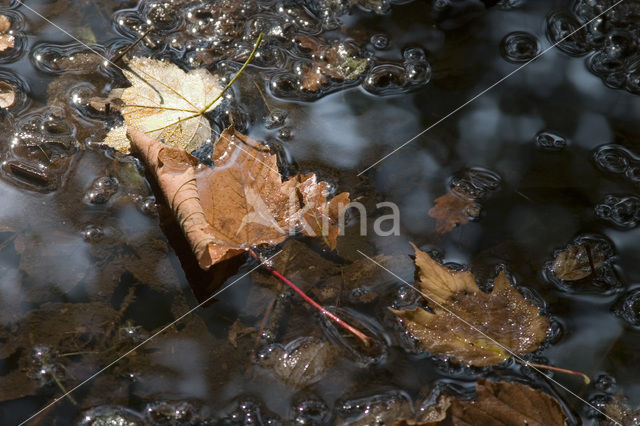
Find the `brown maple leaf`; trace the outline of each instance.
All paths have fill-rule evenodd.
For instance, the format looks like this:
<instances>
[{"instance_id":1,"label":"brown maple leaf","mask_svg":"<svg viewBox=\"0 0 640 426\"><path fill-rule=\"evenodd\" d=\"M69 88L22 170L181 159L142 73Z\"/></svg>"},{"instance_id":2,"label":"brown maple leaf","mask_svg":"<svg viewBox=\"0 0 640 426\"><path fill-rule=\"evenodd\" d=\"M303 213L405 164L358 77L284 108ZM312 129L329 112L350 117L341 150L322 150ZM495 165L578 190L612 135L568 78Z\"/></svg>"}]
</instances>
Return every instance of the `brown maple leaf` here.
<instances>
[{"instance_id":1,"label":"brown maple leaf","mask_svg":"<svg viewBox=\"0 0 640 426\"><path fill-rule=\"evenodd\" d=\"M426 253L421 251L414 245L416 255L417 277L416 286L427 299L432 312L419 308L411 310L391 310L401 319L409 333L419 341L421 347L430 353L452 358L458 362L475 366L485 366L501 363L510 357L510 353L523 354L535 351L545 338L549 324L547 319L539 315L538 308L527 300L509 282L503 270L495 278L492 292L488 294L479 289L472 272L451 270L437 262Z\"/></svg>"},{"instance_id":2,"label":"brown maple leaf","mask_svg":"<svg viewBox=\"0 0 640 426\"><path fill-rule=\"evenodd\" d=\"M480 212L480 205L472 198L458 191L453 190L439 197L435 201L434 206L429 210L428 215L436 220L436 232L440 234L444 234L449 232L454 229L457 225L462 225L468 223L470 219L478 216Z\"/></svg>"},{"instance_id":3,"label":"brown maple leaf","mask_svg":"<svg viewBox=\"0 0 640 426\"><path fill-rule=\"evenodd\" d=\"M339 229L336 223L349 203L349 193L341 193L327 203L327 182L318 182L315 174L297 175L283 183L277 168L276 156L270 153L268 147L238 132L231 126L224 131L214 146L213 159L215 167L211 170L183 149L165 145L132 128L128 129L127 134L133 146L156 177L159 185L191 246L201 268L206 269L219 262L244 252L249 247L262 244L276 244L282 242L291 234L298 231L309 236L322 236L331 249L335 248Z\"/></svg>"}]
</instances>

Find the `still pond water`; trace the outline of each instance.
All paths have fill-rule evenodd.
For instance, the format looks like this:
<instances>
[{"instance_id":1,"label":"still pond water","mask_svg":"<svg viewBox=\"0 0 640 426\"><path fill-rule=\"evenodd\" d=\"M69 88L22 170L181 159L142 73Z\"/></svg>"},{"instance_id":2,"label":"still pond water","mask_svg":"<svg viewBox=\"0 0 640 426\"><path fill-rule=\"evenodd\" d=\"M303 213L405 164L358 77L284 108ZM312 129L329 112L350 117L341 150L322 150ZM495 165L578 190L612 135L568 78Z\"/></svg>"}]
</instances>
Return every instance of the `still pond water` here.
<instances>
[{"instance_id":1,"label":"still pond water","mask_svg":"<svg viewBox=\"0 0 640 426\"><path fill-rule=\"evenodd\" d=\"M571 376L555 374L554 378L587 401L603 401L610 394L624 394L632 407L640 404L640 159L640 2L627 0L555 47L551 45L614 3L608 0L478 0L362 1L353 6L341 0L287 1L230 0L226 1L36 0L3 2L1 12L10 18L16 46L0 54L0 79L19 89L14 106L0 111L3 127L0 138L0 425L16 425L203 300L222 282L235 285L40 415L32 424L285 424L370 423L362 407L376 406L402 413L439 387L469 396L478 377L519 380L550 392L563 402L570 423L596 424L593 410L566 391L514 362L483 369L463 368L420 351L387 310L415 297L399 279L368 263L357 251L380 258L395 274L412 283L414 270L409 242L441 253L446 261L470 266L482 284L490 283L498 267L505 267L522 290L552 319L548 339L531 360L580 371L593 378L590 386ZM88 99L125 85L124 77L71 36L111 59L152 26L151 30L128 54L169 59L186 69L204 66L228 79L246 58L259 32L267 33L259 54L220 108L209 115L215 136L231 122L278 153L282 173L314 172L337 192L348 191L367 207L368 218L353 217L335 252L326 252L319 242L297 236L282 245L283 272L317 299L376 336L376 345L365 351L320 318L276 282L247 259L208 274L198 270L173 222L166 217L139 162L99 146L107 130L122 119L116 114L102 114L88 107ZM312 59L294 38L309 33L319 43L338 43L365 66L344 78L328 78L305 91L298 73ZM435 200L457 184L472 190L482 209L477 218L441 236L428 212ZM603 265L588 278L570 283L556 279L548 269L556 251L584 240L603 248ZM365 173L360 172L545 49L545 54ZM304 347L317 369L303 374L270 364L270 353ZM374 208L381 201L396 203L400 213L400 236L377 236L372 231L374 219L390 212ZM362 220L367 220L367 236L359 233Z\"/></svg>"}]
</instances>

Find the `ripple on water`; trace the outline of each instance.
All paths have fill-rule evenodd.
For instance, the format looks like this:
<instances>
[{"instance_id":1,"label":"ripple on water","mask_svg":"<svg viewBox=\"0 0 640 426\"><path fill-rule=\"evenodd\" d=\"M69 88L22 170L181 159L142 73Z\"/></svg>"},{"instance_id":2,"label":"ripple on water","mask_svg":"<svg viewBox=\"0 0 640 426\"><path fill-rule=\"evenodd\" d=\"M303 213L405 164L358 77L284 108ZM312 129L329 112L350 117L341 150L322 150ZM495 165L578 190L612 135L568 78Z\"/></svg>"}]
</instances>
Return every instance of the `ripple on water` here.
<instances>
[{"instance_id":1,"label":"ripple on water","mask_svg":"<svg viewBox=\"0 0 640 426\"><path fill-rule=\"evenodd\" d=\"M529 61L538 55L540 49L538 41L536 37L528 32L516 31L506 35L501 42L500 48L503 56L508 61L517 63Z\"/></svg>"}]
</instances>

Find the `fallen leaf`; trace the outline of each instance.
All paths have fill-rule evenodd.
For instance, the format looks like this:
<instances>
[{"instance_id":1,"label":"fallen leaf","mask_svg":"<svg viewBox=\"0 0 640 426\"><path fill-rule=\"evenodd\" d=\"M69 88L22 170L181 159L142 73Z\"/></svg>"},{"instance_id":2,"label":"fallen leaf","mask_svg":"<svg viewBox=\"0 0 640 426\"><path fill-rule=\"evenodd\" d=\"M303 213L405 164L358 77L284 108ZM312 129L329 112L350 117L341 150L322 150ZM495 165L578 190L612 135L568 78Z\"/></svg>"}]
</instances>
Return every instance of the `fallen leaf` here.
<instances>
[{"instance_id":1,"label":"fallen leaf","mask_svg":"<svg viewBox=\"0 0 640 426\"><path fill-rule=\"evenodd\" d=\"M134 58L128 64L128 68L123 71L132 86L125 89L114 89L109 96L113 98L121 98L125 105L122 114L125 121L124 125L112 129L103 142L121 152L129 153L130 147L126 134L127 126L143 131L149 136L168 145L182 148L189 152L196 150L209 140L211 136L210 124L203 114L214 109L221 100L212 103L222 92L218 77L211 74L205 69L197 69L186 73L173 63L147 58Z\"/></svg>"},{"instance_id":2,"label":"fallen leaf","mask_svg":"<svg viewBox=\"0 0 640 426\"><path fill-rule=\"evenodd\" d=\"M359 57L359 49L352 44L343 42L328 44L313 36L309 35L300 35L295 38L302 48L311 51L312 57L312 64L304 68L301 83L303 88L308 91L315 92L319 90L329 82L329 78L340 82L356 80L366 69L369 63L368 59Z\"/></svg>"},{"instance_id":3,"label":"fallen leaf","mask_svg":"<svg viewBox=\"0 0 640 426\"><path fill-rule=\"evenodd\" d=\"M595 271L602 267L606 259L605 253L596 246L592 246L587 243L585 244L571 245L566 249L557 254L552 266L552 270L555 275L562 280L567 281L575 281L585 278L590 275Z\"/></svg>"},{"instance_id":4,"label":"fallen leaf","mask_svg":"<svg viewBox=\"0 0 640 426\"><path fill-rule=\"evenodd\" d=\"M597 407L603 409L605 414L619 423L615 426L621 425L626 426L630 426L637 425L638 419L640 416L640 408L636 408L635 410L629 406L628 401L623 395L616 395L604 404L603 408L599 403ZM606 425L612 425L617 424L603 416L602 415L601 424Z\"/></svg>"},{"instance_id":5,"label":"fallen leaf","mask_svg":"<svg viewBox=\"0 0 640 426\"><path fill-rule=\"evenodd\" d=\"M318 182L314 174L296 175L284 183L278 171L276 156L269 153L268 147L236 131L233 127L228 127L214 145L213 160L216 168L211 169L205 166L183 149L167 146L131 127L128 132L133 145L157 179L160 187L176 217L202 269L207 269L214 264L242 253L249 247L262 244L276 244L285 240L287 236L298 230L307 236L322 236L329 247L335 249L338 233L337 221L349 202L348 193L341 193L328 202L326 198L327 182Z\"/></svg>"},{"instance_id":6,"label":"fallen leaf","mask_svg":"<svg viewBox=\"0 0 640 426\"><path fill-rule=\"evenodd\" d=\"M478 216L480 211L480 206L475 200L457 191L452 191L437 198L433 207L429 210L428 215L436 220L436 232L440 234L444 234L449 232L457 226L468 223L470 219Z\"/></svg>"},{"instance_id":7,"label":"fallen leaf","mask_svg":"<svg viewBox=\"0 0 640 426\"><path fill-rule=\"evenodd\" d=\"M424 295L432 312L419 308L411 310L391 310L401 319L409 333L418 340L423 349L433 354L451 358L460 363L476 366L484 366L498 364L509 358L510 354L504 347L517 354L525 354L536 350L545 338L549 324L548 320L540 315L537 307L528 301L509 282L503 270L495 278L492 292L488 294L479 289L472 273L468 271L457 271L448 269L414 246L416 255L417 277L416 285ZM483 332L483 334L470 327L468 323Z\"/></svg>"},{"instance_id":8,"label":"fallen leaf","mask_svg":"<svg viewBox=\"0 0 640 426\"><path fill-rule=\"evenodd\" d=\"M466 401L451 398L451 407L447 410L447 419L437 424L445 426L447 425L466 426L480 425L487 426L523 425L534 426L564 426L567 420L558 401L549 395L525 385L513 382L493 382L480 379L476 386L476 400Z\"/></svg>"},{"instance_id":9,"label":"fallen leaf","mask_svg":"<svg viewBox=\"0 0 640 426\"><path fill-rule=\"evenodd\" d=\"M11 26L11 22L9 18L5 15L0 15L0 33L6 33L10 30Z\"/></svg>"},{"instance_id":10,"label":"fallen leaf","mask_svg":"<svg viewBox=\"0 0 640 426\"><path fill-rule=\"evenodd\" d=\"M255 328L249 326L245 326L240 320L241 319L236 319L229 329L228 336L228 342L235 348L239 347L237 342L238 338L256 332Z\"/></svg>"},{"instance_id":11,"label":"fallen leaf","mask_svg":"<svg viewBox=\"0 0 640 426\"><path fill-rule=\"evenodd\" d=\"M303 387L316 382L322 378L330 367L334 364L336 358L335 349L330 343L309 337L302 337L291 342L284 347L278 346L273 347L269 354L263 362L263 366L271 366L274 372L282 381L291 386L298 387Z\"/></svg>"},{"instance_id":12,"label":"fallen leaf","mask_svg":"<svg viewBox=\"0 0 640 426\"><path fill-rule=\"evenodd\" d=\"M8 83L0 81L0 108L8 108L12 106L15 102L16 97L16 93L14 87Z\"/></svg>"},{"instance_id":13,"label":"fallen leaf","mask_svg":"<svg viewBox=\"0 0 640 426\"><path fill-rule=\"evenodd\" d=\"M14 47L15 45L15 37L11 34L8 33L11 27L11 22L9 18L5 15L0 15L0 52L1 52Z\"/></svg>"}]
</instances>

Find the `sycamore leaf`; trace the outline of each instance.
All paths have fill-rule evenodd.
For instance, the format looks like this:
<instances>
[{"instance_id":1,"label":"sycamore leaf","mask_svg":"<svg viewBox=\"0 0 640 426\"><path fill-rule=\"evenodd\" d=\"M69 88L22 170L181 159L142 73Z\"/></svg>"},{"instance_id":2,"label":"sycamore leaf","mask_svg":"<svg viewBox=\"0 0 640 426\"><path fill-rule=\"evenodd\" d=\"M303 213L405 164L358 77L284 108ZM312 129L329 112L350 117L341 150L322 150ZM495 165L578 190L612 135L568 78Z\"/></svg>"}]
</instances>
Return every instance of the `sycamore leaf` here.
<instances>
[{"instance_id":1,"label":"sycamore leaf","mask_svg":"<svg viewBox=\"0 0 640 426\"><path fill-rule=\"evenodd\" d=\"M212 170L202 164L185 150L165 145L135 129L129 128L128 135L134 148L138 152L157 179L158 183L194 252L201 268L206 269L213 265L243 252L249 247L262 244L276 244L285 240L288 235L298 231L309 236L322 236L329 247L335 249L338 233L337 221L349 202L349 193L341 193L327 203L327 182L318 182L314 174L296 175L284 183L278 171L276 155L270 154L268 147L236 131L232 126L224 131L214 146L213 159L215 166Z\"/></svg>"},{"instance_id":2,"label":"sycamore leaf","mask_svg":"<svg viewBox=\"0 0 640 426\"><path fill-rule=\"evenodd\" d=\"M197 69L186 73L176 65L169 62L146 58L133 58L123 72L132 86L125 89L115 89L110 93L109 98L120 98L125 105L121 112L125 121L124 125L111 130L103 142L121 152L128 153L130 148L126 133L127 127L132 127L141 131L167 145L179 147L191 152L202 146L211 136L210 124L203 114L215 108L220 101L213 102L222 92L218 77L211 74L206 69Z\"/></svg>"},{"instance_id":3,"label":"sycamore leaf","mask_svg":"<svg viewBox=\"0 0 640 426\"><path fill-rule=\"evenodd\" d=\"M471 401L465 401L451 398L451 405L447 411L447 418L438 425L470 426L474 425L493 426L516 425L543 426L561 426L566 424L567 420L558 401L549 395L525 385L513 382L493 382L480 379L476 386L477 397Z\"/></svg>"},{"instance_id":4,"label":"sycamore leaf","mask_svg":"<svg viewBox=\"0 0 640 426\"><path fill-rule=\"evenodd\" d=\"M547 319L539 315L538 308L523 297L509 282L504 272L500 272L495 278L492 292L488 294L479 289L472 273L468 271L457 271L449 269L435 261L426 253L413 246L416 254L417 278L416 286L426 296L432 313L420 308L409 310L391 310L401 319L409 333L418 340L423 349L433 354L449 357L460 363L476 366L484 366L498 364L509 358L510 354L502 346L517 354L525 354L536 350L545 338L549 324ZM478 332L468 324L483 332Z\"/></svg>"},{"instance_id":5,"label":"sycamore leaf","mask_svg":"<svg viewBox=\"0 0 640 426\"><path fill-rule=\"evenodd\" d=\"M478 216L480 212L480 206L473 198L469 197L462 193L455 190L439 197L435 201L434 205L427 214L436 220L436 232L440 234L444 234L449 232L459 225L465 224L469 222L470 218L474 218Z\"/></svg>"}]
</instances>

